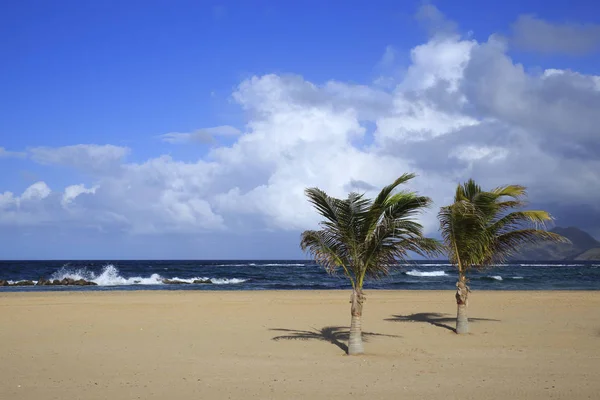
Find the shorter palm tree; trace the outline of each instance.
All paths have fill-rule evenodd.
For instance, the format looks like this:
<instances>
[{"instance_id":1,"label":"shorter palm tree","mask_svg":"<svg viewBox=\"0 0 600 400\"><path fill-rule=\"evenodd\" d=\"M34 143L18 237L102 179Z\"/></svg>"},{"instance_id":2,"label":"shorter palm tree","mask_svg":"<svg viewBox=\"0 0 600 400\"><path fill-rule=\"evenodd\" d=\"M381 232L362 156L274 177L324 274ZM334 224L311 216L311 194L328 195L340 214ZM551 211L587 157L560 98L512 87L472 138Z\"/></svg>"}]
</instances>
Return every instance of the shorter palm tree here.
<instances>
[{"instance_id":1,"label":"shorter palm tree","mask_svg":"<svg viewBox=\"0 0 600 400\"><path fill-rule=\"evenodd\" d=\"M518 185L509 185L496 188L490 191L484 191L472 179L457 187L453 204L441 208L438 215L442 235L451 263L457 267L459 276L456 295L457 309L456 333L463 334L469 331L467 312L469 291L467 273L472 269L480 269L506 261L524 245L546 241L561 242L569 242L563 236L544 230L544 224L553 218L545 211L534 210L522 211L511 211L525 206L526 188Z\"/></svg>"},{"instance_id":2,"label":"shorter palm tree","mask_svg":"<svg viewBox=\"0 0 600 400\"><path fill-rule=\"evenodd\" d=\"M306 194L310 202L325 219L320 224L321 230L308 230L302 233L300 246L303 250L309 252L317 263L325 268L327 272L333 274L341 270L349 280L352 286L351 305L351 321L348 350L350 355L363 353L361 322L362 311L364 299L363 284L366 277L384 275L401 260L405 259L410 251L423 255L438 254L441 247L438 241L423 237L421 225L412 218L431 204L431 199L408 191L394 192L397 187L413 178L415 174L404 174L388 186L384 187L374 200L365 198L363 194L350 193L346 199L340 199L329 196L322 190L315 188L306 189Z\"/></svg>"}]
</instances>

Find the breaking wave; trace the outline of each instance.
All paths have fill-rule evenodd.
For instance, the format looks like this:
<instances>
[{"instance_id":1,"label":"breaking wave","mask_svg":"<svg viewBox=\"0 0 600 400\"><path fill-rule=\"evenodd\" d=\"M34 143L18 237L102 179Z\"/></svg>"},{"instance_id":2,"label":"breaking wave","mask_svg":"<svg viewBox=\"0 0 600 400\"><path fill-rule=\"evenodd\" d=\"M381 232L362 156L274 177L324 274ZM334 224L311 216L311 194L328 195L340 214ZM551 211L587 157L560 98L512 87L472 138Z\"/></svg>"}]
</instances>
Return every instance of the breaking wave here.
<instances>
[{"instance_id":1,"label":"breaking wave","mask_svg":"<svg viewBox=\"0 0 600 400\"><path fill-rule=\"evenodd\" d=\"M139 276L126 278L120 275L119 271L113 264L107 264L98 275L86 268L72 269L65 267L61 268L50 276L50 280L61 280L67 278L77 280L82 279L93 282L100 286L142 285L163 285L165 279L174 282L191 284L197 280L218 285L244 283L246 279L230 278L232 279L220 278L199 277L189 278L167 278L155 273L147 277L143 277Z\"/></svg>"},{"instance_id":2,"label":"breaking wave","mask_svg":"<svg viewBox=\"0 0 600 400\"><path fill-rule=\"evenodd\" d=\"M502 276L498 275L494 275L496 276L487 276L480 278L486 280L503 281L503 280Z\"/></svg>"},{"instance_id":3,"label":"breaking wave","mask_svg":"<svg viewBox=\"0 0 600 400\"><path fill-rule=\"evenodd\" d=\"M433 277L444 276L448 276L446 272L444 271L421 271L413 269L413 270L406 272L405 273L405 274L410 276L425 277Z\"/></svg>"}]
</instances>

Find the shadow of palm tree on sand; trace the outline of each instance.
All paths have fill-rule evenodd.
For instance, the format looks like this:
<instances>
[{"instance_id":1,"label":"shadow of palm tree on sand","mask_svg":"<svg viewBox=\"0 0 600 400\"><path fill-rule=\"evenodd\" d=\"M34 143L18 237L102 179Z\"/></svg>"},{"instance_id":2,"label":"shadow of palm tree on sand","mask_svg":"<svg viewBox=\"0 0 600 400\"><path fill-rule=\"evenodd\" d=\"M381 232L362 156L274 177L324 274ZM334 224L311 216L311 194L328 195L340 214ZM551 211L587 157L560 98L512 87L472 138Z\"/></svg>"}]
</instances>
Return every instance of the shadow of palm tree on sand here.
<instances>
[{"instance_id":1,"label":"shadow of palm tree on sand","mask_svg":"<svg viewBox=\"0 0 600 400\"><path fill-rule=\"evenodd\" d=\"M324 341L335 345L347 353L349 347L343 342L347 342L349 338L349 327L331 326L327 326L320 329L312 328L312 330L299 330L278 328L268 329L272 331L285 332L289 334L274 337L271 339L275 341L284 340L315 340ZM370 337L391 337L398 338L401 336L375 333L371 332L362 332L363 341L367 342Z\"/></svg>"},{"instance_id":2,"label":"shadow of palm tree on sand","mask_svg":"<svg viewBox=\"0 0 600 400\"><path fill-rule=\"evenodd\" d=\"M404 315L393 315L391 318L385 319L386 321L399 322L423 322L455 332L455 328L448 324L453 324L457 321L455 317L446 317L450 314L432 313L414 313L416 314ZM487 321L494 322L498 322L501 320L482 318L469 318L469 322Z\"/></svg>"}]
</instances>

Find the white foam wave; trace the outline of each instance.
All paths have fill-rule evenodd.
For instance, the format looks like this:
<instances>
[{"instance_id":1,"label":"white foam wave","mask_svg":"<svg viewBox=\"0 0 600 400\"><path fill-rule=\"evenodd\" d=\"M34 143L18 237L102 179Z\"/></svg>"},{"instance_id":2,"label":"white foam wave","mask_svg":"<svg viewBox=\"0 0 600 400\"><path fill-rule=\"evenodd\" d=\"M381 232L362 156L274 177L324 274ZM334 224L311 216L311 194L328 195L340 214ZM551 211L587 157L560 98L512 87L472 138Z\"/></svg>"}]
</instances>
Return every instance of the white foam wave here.
<instances>
[{"instance_id":1,"label":"white foam wave","mask_svg":"<svg viewBox=\"0 0 600 400\"><path fill-rule=\"evenodd\" d=\"M524 277L520 276L514 276L516 277L512 277L512 279L524 279Z\"/></svg>"},{"instance_id":2,"label":"white foam wave","mask_svg":"<svg viewBox=\"0 0 600 400\"><path fill-rule=\"evenodd\" d=\"M249 264L217 264L214 266L225 267L238 267L251 265Z\"/></svg>"},{"instance_id":3,"label":"white foam wave","mask_svg":"<svg viewBox=\"0 0 600 400\"><path fill-rule=\"evenodd\" d=\"M406 272L406 275L422 277L432 277L443 276L447 276L446 272L444 271L421 271L413 269L413 270Z\"/></svg>"},{"instance_id":4,"label":"white foam wave","mask_svg":"<svg viewBox=\"0 0 600 400\"><path fill-rule=\"evenodd\" d=\"M246 282L246 279L233 278L227 279L229 278L213 278L205 277L183 278L176 277L172 278L168 278L169 281L173 281L178 282L191 284L195 281L201 281L205 282L210 281L210 283L218 285L229 284L234 284Z\"/></svg>"},{"instance_id":5,"label":"white foam wave","mask_svg":"<svg viewBox=\"0 0 600 400\"><path fill-rule=\"evenodd\" d=\"M93 282L100 286L140 285L162 285L165 279L192 284L195 280L208 281L214 284L233 284L245 282L247 280L235 278L228 279L224 278L219 278L197 277L188 279L178 278L165 278L158 274L153 274L148 277L132 277L126 278L120 275L119 270L112 264L104 266L100 274L96 275L93 271L83 268L72 270L64 267L52 274L49 280L61 280L67 278L77 280L82 279Z\"/></svg>"},{"instance_id":6,"label":"white foam wave","mask_svg":"<svg viewBox=\"0 0 600 400\"><path fill-rule=\"evenodd\" d=\"M539 263L541 264L519 264L519 266L526 267L584 267L587 265L585 264L545 264Z\"/></svg>"},{"instance_id":7,"label":"white foam wave","mask_svg":"<svg viewBox=\"0 0 600 400\"><path fill-rule=\"evenodd\" d=\"M503 280L502 276L498 275L494 276L490 276L486 277L488 278L496 280L501 281Z\"/></svg>"},{"instance_id":8,"label":"white foam wave","mask_svg":"<svg viewBox=\"0 0 600 400\"><path fill-rule=\"evenodd\" d=\"M417 266L430 267L452 267L452 264L446 263L430 263L426 264L420 263L419 264L413 263L400 263L402 264L397 264L398 266L403 267L413 267Z\"/></svg>"},{"instance_id":9,"label":"white foam wave","mask_svg":"<svg viewBox=\"0 0 600 400\"><path fill-rule=\"evenodd\" d=\"M290 264L285 263L281 264L276 264L276 263L274 264L260 264L260 266L305 266L305 264L298 264L300 263Z\"/></svg>"},{"instance_id":10,"label":"white foam wave","mask_svg":"<svg viewBox=\"0 0 600 400\"><path fill-rule=\"evenodd\" d=\"M210 279L212 283L217 285L228 284L236 284L246 282L246 280L245 279L233 278L229 279L225 278L212 278Z\"/></svg>"}]
</instances>

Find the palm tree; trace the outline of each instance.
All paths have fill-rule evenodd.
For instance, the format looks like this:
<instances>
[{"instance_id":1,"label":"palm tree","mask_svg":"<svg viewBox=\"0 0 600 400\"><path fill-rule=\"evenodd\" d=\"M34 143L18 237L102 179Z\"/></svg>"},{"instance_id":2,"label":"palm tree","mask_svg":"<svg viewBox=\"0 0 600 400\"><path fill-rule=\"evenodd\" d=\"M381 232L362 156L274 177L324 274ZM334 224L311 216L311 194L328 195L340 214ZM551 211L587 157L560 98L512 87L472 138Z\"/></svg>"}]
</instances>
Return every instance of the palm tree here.
<instances>
[{"instance_id":1,"label":"palm tree","mask_svg":"<svg viewBox=\"0 0 600 400\"><path fill-rule=\"evenodd\" d=\"M363 286L365 278L384 275L401 260L406 259L409 251L424 255L438 254L441 246L437 240L422 237L422 226L412 218L431 204L431 199L408 191L394 192L397 187L413 178L415 174L404 174L394 181L391 185L384 187L374 200L365 198L364 194L350 193L346 199L340 199L329 196L323 191L317 188L310 188L305 191L309 201L325 219L320 224L320 230L307 230L301 234L301 248L312 255L317 264L323 266L328 273L333 274L341 270L349 280L352 286L351 305L351 321L348 350L349 355L364 353L361 329L361 318L364 299Z\"/></svg>"},{"instance_id":2,"label":"palm tree","mask_svg":"<svg viewBox=\"0 0 600 400\"><path fill-rule=\"evenodd\" d=\"M544 224L553 218L545 211L534 210L524 211L511 211L525 206L526 188L518 185L509 185L496 188L490 191L484 191L472 179L457 187L453 204L441 208L438 215L442 236L448 252L450 262L457 267L459 276L456 295L457 307L456 334L469 333L467 310L469 291L467 274L470 269L481 269L505 261L517 252L521 246L545 241L568 242L563 236L544 230Z\"/></svg>"}]
</instances>

